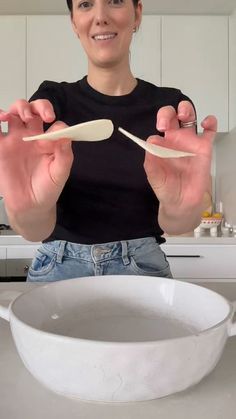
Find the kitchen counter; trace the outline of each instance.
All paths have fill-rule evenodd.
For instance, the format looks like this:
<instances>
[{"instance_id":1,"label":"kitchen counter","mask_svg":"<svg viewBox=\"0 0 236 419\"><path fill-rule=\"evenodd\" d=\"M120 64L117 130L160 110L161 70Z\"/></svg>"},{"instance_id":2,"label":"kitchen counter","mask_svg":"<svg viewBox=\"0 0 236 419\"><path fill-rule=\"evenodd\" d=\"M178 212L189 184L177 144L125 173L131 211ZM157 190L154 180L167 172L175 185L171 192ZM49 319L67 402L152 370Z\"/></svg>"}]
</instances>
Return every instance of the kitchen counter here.
<instances>
[{"instance_id":1,"label":"kitchen counter","mask_svg":"<svg viewBox=\"0 0 236 419\"><path fill-rule=\"evenodd\" d=\"M14 231L10 230L0 230L0 246L13 245L38 245L41 243L39 242L32 242L25 239L21 236L15 233Z\"/></svg>"},{"instance_id":2,"label":"kitchen counter","mask_svg":"<svg viewBox=\"0 0 236 419\"><path fill-rule=\"evenodd\" d=\"M164 236L166 240L166 244L204 244L217 245L219 244L236 245L236 237L222 236L213 237L209 236L200 236L198 237L193 234L188 235L170 236ZM41 242L32 242L25 239L21 236L16 234L0 234L0 246L13 245L32 245L36 246L41 244Z\"/></svg>"},{"instance_id":3,"label":"kitchen counter","mask_svg":"<svg viewBox=\"0 0 236 419\"><path fill-rule=\"evenodd\" d=\"M45 388L27 371L18 355L12 338L8 321L0 319L0 386L1 390L0 403L0 418L5 419L42 419L42 417L53 419L63 419L67 417L71 419L95 419L99 418L126 419L181 419L186 418L197 419L201 418L214 419L234 419L236 410L236 337L229 338L220 361L212 373L197 385L183 392L160 399L146 402L130 403L105 403L85 402L60 396ZM236 300L236 283L217 283L200 284L220 293L230 300ZM25 291L39 285L26 283L0 283L0 300L1 292L9 290Z\"/></svg>"},{"instance_id":4,"label":"kitchen counter","mask_svg":"<svg viewBox=\"0 0 236 419\"><path fill-rule=\"evenodd\" d=\"M188 233L190 234L175 236L164 236L166 240L166 244L183 244L181 245L188 244L199 244L222 245L226 244L229 245L236 245L236 237L234 236L222 236L224 235L214 237L207 234L199 236L194 235L194 233Z\"/></svg>"}]
</instances>

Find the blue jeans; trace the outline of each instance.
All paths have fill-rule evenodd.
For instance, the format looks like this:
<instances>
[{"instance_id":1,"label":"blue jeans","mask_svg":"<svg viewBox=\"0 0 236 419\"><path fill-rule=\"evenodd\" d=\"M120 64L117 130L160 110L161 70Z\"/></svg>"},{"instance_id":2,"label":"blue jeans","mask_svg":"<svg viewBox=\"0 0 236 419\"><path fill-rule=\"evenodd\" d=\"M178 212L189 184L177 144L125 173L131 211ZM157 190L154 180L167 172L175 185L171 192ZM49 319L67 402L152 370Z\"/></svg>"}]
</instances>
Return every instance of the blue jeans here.
<instances>
[{"instance_id":1,"label":"blue jeans","mask_svg":"<svg viewBox=\"0 0 236 419\"><path fill-rule=\"evenodd\" d=\"M53 241L42 244L38 250L30 268L29 267L27 281L36 282L47 282L82 277L102 275L135 275L158 276L172 278L169 264L164 253L154 237L148 237L139 239L91 245L84 245L63 241Z\"/></svg>"}]
</instances>

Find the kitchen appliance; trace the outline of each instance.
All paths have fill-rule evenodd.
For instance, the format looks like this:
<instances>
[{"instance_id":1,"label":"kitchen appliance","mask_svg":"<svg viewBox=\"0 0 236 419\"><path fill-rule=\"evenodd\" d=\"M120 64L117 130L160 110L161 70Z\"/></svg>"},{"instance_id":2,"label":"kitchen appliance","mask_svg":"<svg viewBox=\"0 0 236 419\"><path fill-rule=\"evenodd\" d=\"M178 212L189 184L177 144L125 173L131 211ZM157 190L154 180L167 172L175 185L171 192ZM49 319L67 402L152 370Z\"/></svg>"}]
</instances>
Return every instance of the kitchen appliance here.
<instances>
[{"instance_id":1,"label":"kitchen appliance","mask_svg":"<svg viewBox=\"0 0 236 419\"><path fill-rule=\"evenodd\" d=\"M18 296L14 295L13 300L9 307L0 306L0 316L10 321L12 334L19 353L27 369L43 384L50 389L66 396L89 400L109 402L125 402L155 399L183 390L197 383L213 370L220 358L228 337L236 334L236 323L231 322L235 311L233 305L220 295L201 286L165 278L138 276L104 276L74 279L44 284ZM7 292L0 295L0 299L10 300L11 295Z\"/></svg>"}]
</instances>

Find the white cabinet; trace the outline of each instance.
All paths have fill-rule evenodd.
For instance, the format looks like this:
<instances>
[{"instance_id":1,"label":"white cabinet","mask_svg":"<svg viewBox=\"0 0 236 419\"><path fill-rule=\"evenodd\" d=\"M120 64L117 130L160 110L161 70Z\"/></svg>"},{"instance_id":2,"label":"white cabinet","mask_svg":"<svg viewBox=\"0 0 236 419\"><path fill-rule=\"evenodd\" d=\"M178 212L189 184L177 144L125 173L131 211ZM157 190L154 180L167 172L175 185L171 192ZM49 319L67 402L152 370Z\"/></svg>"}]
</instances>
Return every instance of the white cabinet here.
<instances>
[{"instance_id":1,"label":"white cabinet","mask_svg":"<svg viewBox=\"0 0 236 419\"><path fill-rule=\"evenodd\" d=\"M19 98L26 98L26 18L23 16L0 16L0 33L1 45L0 52L1 56L0 63L0 109L7 110L14 101Z\"/></svg>"},{"instance_id":2,"label":"white cabinet","mask_svg":"<svg viewBox=\"0 0 236 419\"><path fill-rule=\"evenodd\" d=\"M213 280L222 279L232 279L236 281L236 245L207 245L203 244L189 245L184 244L184 245L179 244L175 245L165 244L161 246L167 256L172 272L174 278L179 279L186 279L191 281L193 279Z\"/></svg>"},{"instance_id":3,"label":"white cabinet","mask_svg":"<svg viewBox=\"0 0 236 419\"><path fill-rule=\"evenodd\" d=\"M79 40L73 32L69 15L64 16L27 16L27 99L37 90L39 86L44 80L63 81L75 81L80 79L87 74L87 59L83 51Z\"/></svg>"},{"instance_id":4,"label":"white cabinet","mask_svg":"<svg viewBox=\"0 0 236 419\"><path fill-rule=\"evenodd\" d=\"M157 85L161 84L161 16L143 16L142 22L140 27L138 31L134 34L131 46L130 59L131 68L135 77L143 79Z\"/></svg>"},{"instance_id":5,"label":"white cabinet","mask_svg":"<svg viewBox=\"0 0 236 419\"><path fill-rule=\"evenodd\" d=\"M10 245L6 247L6 277L26 277L29 267L31 264L32 260L35 255L38 245Z\"/></svg>"},{"instance_id":6,"label":"white cabinet","mask_svg":"<svg viewBox=\"0 0 236 419\"><path fill-rule=\"evenodd\" d=\"M11 245L6 247L6 255L7 259L33 259L37 250L39 246L40 245Z\"/></svg>"},{"instance_id":7,"label":"white cabinet","mask_svg":"<svg viewBox=\"0 0 236 419\"><path fill-rule=\"evenodd\" d=\"M193 100L197 110L199 123L209 114L214 114L218 120L218 130L222 132L228 131L229 127L228 115L229 113L229 80L228 27L228 16L163 16L162 21L162 85L169 86L178 87L188 96Z\"/></svg>"},{"instance_id":8,"label":"white cabinet","mask_svg":"<svg viewBox=\"0 0 236 419\"><path fill-rule=\"evenodd\" d=\"M178 87L194 101L198 112L198 118L200 122L207 114L215 114L219 122L219 131L228 131L229 123L229 18L225 16L169 16L145 15L138 32L133 35L130 56L131 68L136 76L147 80L157 85ZM57 16L0 16L0 38L8 42L2 42L1 49L0 108L7 109L16 98L29 98L44 80L67 81L75 81L87 74L87 59L79 40L72 29L69 15ZM234 21L231 21L231 34Z\"/></svg>"},{"instance_id":9,"label":"white cabinet","mask_svg":"<svg viewBox=\"0 0 236 419\"><path fill-rule=\"evenodd\" d=\"M32 261L39 246L39 242L38 244L34 244L10 245L0 245L0 283L2 278L4 278L4 281L8 278L26 277L28 269Z\"/></svg>"}]
</instances>

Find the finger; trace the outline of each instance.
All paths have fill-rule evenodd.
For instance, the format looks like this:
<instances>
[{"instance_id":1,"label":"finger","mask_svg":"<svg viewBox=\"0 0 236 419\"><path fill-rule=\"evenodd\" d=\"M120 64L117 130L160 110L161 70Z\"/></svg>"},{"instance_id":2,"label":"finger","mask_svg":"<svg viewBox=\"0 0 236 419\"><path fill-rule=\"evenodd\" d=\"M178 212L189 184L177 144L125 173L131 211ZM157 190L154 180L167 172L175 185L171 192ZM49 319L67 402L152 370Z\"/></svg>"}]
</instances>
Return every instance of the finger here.
<instances>
[{"instance_id":1,"label":"finger","mask_svg":"<svg viewBox=\"0 0 236 419\"><path fill-rule=\"evenodd\" d=\"M39 99L41 100L37 100L30 103L31 111L34 116L32 120L31 118L26 125L28 130L34 132L43 132L43 122L51 122L55 119L55 115L52 104L47 100L43 100ZM62 128L57 128L54 125L54 129L60 129ZM63 124L63 128L65 127ZM59 126L62 127L62 125Z\"/></svg>"},{"instance_id":2,"label":"finger","mask_svg":"<svg viewBox=\"0 0 236 419\"><path fill-rule=\"evenodd\" d=\"M33 117L33 113L32 115L30 104L24 99L19 99L11 105L9 109L9 113L19 116L24 123L25 123L32 119Z\"/></svg>"},{"instance_id":3,"label":"finger","mask_svg":"<svg viewBox=\"0 0 236 419\"><path fill-rule=\"evenodd\" d=\"M196 120L196 115L195 110L191 102L184 100L186 101L182 101L179 103L177 113L179 121L186 122L191 122Z\"/></svg>"},{"instance_id":4,"label":"finger","mask_svg":"<svg viewBox=\"0 0 236 419\"><path fill-rule=\"evenodd\" d=\"M31 110L34 114L40 115L43 121L49 123L54 121L56 117L53 107L50 101L46 99L40 99L30 102Z\"/></svg>"},{"instance_id":5,"label":"finger","mask_svg":"<svg viewBox=\"0 0 236 419\"><path fill-rule=\"evenodd\" d=\"M15 115L11 113L8 113L8 119L7 117L8 127L8 134L10 134L16 132L17 130L21 130L25 127L24 123L18 115Z\"/></svg>"},{"instance_id":6,"label":"finger","mask_svg":"<svg viewBox=\"0 0 236 419\"><path fill-rule=\"evenodd\" d=\"M63 144L67 142L70 142L70 140L66 139L61 139L59 140L54 141L48 140L37 140L38 145L44 153L45 152L52 152L57 146L57 144ZM47 133L56 131L62 129L67 128L68 126L68 125L61 121L56 121L55 123L51 125L49 129L46 131Z\"/></svg>"},{"instance_id":7,"label":"finger","mask_svg":"<svg viewBox=\"0 0 236 419\"><path fill-rule=\"evenodd\" d=\"M160 108L157 114L157 122L156 126L158 131L160 132L164 132L171 129L175 129L179 128L179 125L177 115L175 110L173 106L165 106L161 108Z\"/></svg>"},{"instance_id":8,"label":"finger","mask_svg":"<svg viewBox=\"0 0 236 419\"><path fill-rule=\"evenodd\" d=\"M9 112L3 111L5 110L0 109L0 122L7 122L9 117Z\"/></svg>"},{"instance_id":9,"label":"finger","mask_svg":"<svg viewBox=\"0 0 236 419\"><path fill-rule=\"evenodd\" d=\"M211 115L209 115L201 122L201 126L202 126L204 130L202 136L202 138L204 138L209 141L213 142L214 141L217 130L217 124L218 122L215 116Z\"/></svg>"},{"instance_id":10,"label":"finger","mask_svg":"<svg viewBox=\"0 0 236 419\"><path fill-rule=\"evenodd\" d=\"M16 102L12 104L9 110L12 114L19 115L23 122L27 123L31 121L35 116L35 115L39 115L45 123L46 122L52 122L55 118L55 116L51 103L47 100L42 99L31 102L30 103L23 99L21 99L16 101Z\"/></svg>"},{"instance_id":11,"label":"finger","mask_svg":"<svg viewBox=\"0 0 236 419\"><path fill-rule=\"evenodd\" d=\"M67 139L62 139L57 141L56 142L55 153L55 157L52 162L50 167L52 179L57 186L63 187L65 183L69 176L71 168L73 162L72 141Z\"/></svg>"},{"instance_id":12,"label":"finger","mask_svg":"<svg viewBox=\"0 0 236 419\"><path fill-rule=\"evenodd\" d=\"M56 121L55 123L50 126L50 128L45 132L53 132L61 129L68 128L68 125L62 121Z\"/></svg>"}]
</instances>

